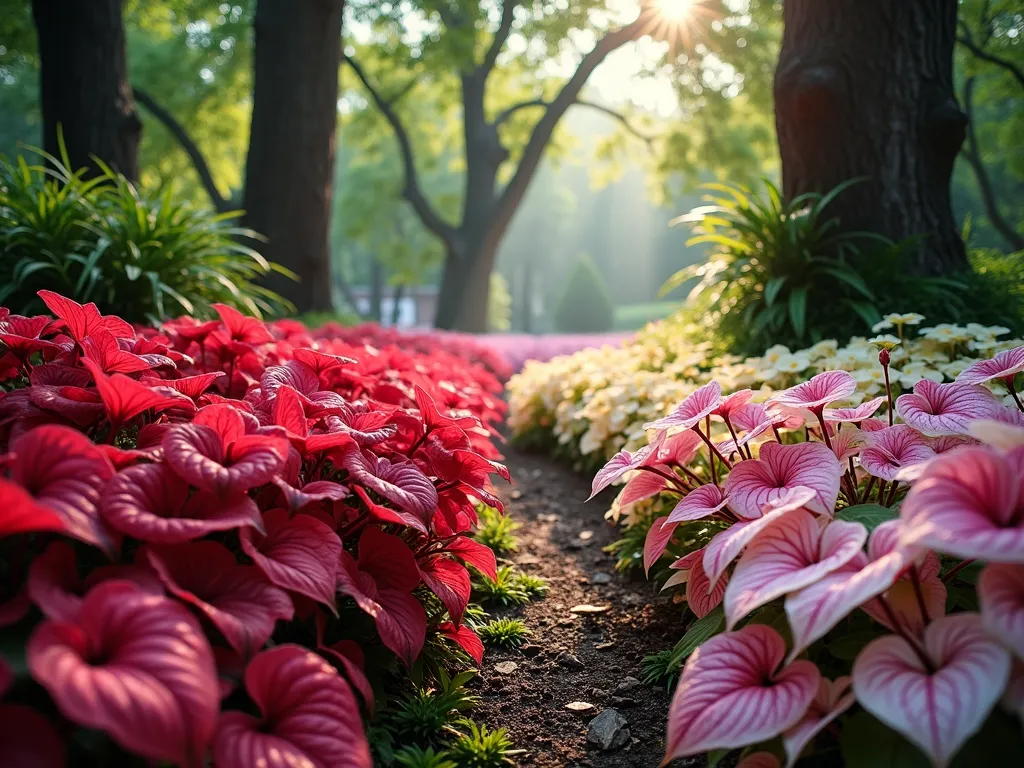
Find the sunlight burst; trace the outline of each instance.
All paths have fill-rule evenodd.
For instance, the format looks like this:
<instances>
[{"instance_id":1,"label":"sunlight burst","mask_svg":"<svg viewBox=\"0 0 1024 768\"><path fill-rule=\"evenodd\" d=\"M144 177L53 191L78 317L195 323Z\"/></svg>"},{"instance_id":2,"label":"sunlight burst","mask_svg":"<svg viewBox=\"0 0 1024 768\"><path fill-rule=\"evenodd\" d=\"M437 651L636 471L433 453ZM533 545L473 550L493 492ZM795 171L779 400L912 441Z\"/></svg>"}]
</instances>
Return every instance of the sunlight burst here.
<instances>
[{"instance_id":1,"label":"sunlight burst","mask_svg":"<svg viewBox=\"0 0 1024 768\"><path fill-rule=\"evenodd\" d=\"M648 17L647 31L653 38L669 42L670 54L674 56L678 49L689 49L693 47L697 39L705 37L705 31L710 22L720 15L707 0L647 0L644 4Z\"/></svg>"},{"instance_id":2,"label":"sunlight burst","mask_svg":"<svg viewBox=\"0 0 1024 768\"><path fill-rule=\"evenodd\" d=\"M694 4L694 0L657 0L656 4L662 17L667 21L678 23L684 21L689 15Z\"/></svg>"}]
</instances>

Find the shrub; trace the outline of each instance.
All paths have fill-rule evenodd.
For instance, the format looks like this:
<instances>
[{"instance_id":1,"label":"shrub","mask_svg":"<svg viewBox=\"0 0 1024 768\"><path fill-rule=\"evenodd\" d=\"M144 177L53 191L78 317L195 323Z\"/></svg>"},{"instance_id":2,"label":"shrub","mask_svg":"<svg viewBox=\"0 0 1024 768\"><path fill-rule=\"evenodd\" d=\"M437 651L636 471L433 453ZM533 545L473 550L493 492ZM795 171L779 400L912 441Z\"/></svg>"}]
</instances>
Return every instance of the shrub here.
<instances>
[{"instance_id":1,"label":"shrub","mask_svg":"<svg viewBox=\"0 0 1024 768\"><path fill-rule=\"evenodd\" d=\"M846 765L879 765L900 754L899 764L919 764L923 753L933 765L982 765L1023 760L1019 659L1024 651L1019 625L1024 567L1024 518L1018 513L1024 440L1024 405L1016 395L1024 370L1024 344L970 364L948 384L925 378L899 397L887 383L879 397L863 402L854 397L859 380L847 370L831 369L778 390L764 403L753 403L751 390L728 391L714 378L650 424L649 441L640 451L616 454L593 479L594 494L623 479L622 507L648 492L668 499L646 535L642 560L647 571L669 554L662 590L675 589L695 618L675 647L644 659L645 680L680 677L669 711L665 763L714 751L715 762L740 749L743 764L782 766L804 758L831 764L838 748ZM910 318L887 319L897 333L875 344L879 378L886 382L892 349ZM946 336L950 328L935 327L932 337Z\"/></svg>"},{"instance_id":2,"label":"shrub","mask_svg":"<svg viewBox=\"0 0 1024 768\"><path fill-rule=\"evenodd\" d=\"M496 332L506 332L511 329L512 299L507 280L499 272L493 272L490 277L490 290L487 310L488 318L488 330Z\"/></svg>"},{"instance_id":3,"label":"shrub","mask_svg":"<svg viewBox=\"0 0 1024 768\"><path fill-rule=\"evenodd\" d=\"M554 319L557 330L566 333L596 333L611 330L614 320L614 304L602 276L591 258L584 253L576 261L556 306Z\"/></svg>"},{"instance_id":4,"label":"shrub","mask_svg":"<svg viewBox=\"0 0 1024 768\"><path fill-rule=\"evenodd\" d=\"M487 434L503 413L494 376L451 355L355 345L311 333L293 319L267 324L224 305L215 305L218 319L203 323L189 317L143 328L45 290L40 296L54 316L23 317L0 308L0 545L0 597L5 604L1 754L20 754L27 765L59 764L66 748L70 765L154 763L208 765L240 765L287 742L295 763L368 768L371 758L362 716L400 667L415 673L423 693L407 700L405 724L414 735L443 727L474 698L461 689L468 677L437 670L438 647L461 650L479 664L484 648L464 615L471 613L468 593L448 585L469 582L468 564L485 578L497 578L494 553L473 538L471 497L485 497L490 472L505 473ZM306 740L310 727L330 737ZM118 696L92 695L113 686Z\"/></svg>"},{"instance_id":5,"label":"shrub","mask_svg":"<svg viewBox=\"0 0 1024 768\"><path fill-rule=\"evenodd\" d=\"M21 156L14 163L0 159L0 303L18 313L31 314L45 309L35 293L40 289L54 290L81 303L94 302L104 311L134 322L155 322L178 314L213 317L213 303L223 303L259 316L280 314L293 308L279 296L256 283L272 270L287 273L283 268L270 263L240 239L259 237L253 231L229 225L240 213L218 214L173 199L170 190L155 196L143 194L123 176L106 169L97 177L86 179L82 170L73 172L55 158L43 155L50 165L31 165Z\"/></svg>"}]
</instances>

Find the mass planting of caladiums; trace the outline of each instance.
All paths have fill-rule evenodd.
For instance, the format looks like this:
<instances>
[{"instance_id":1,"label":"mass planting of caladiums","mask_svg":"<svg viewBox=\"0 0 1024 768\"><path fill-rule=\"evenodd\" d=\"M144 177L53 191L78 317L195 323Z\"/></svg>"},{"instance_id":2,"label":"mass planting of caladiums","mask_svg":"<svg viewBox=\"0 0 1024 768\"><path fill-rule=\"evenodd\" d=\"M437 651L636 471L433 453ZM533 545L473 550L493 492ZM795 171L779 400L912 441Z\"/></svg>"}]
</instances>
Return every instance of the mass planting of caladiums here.
<instances>
[{"instance_id":1,"label":"mass planting of caladiums","mask_svg":"<svg viewBox=\"0 0 1024 768\"><path fill-rule=\"evenodd\" d=\"M892 739L842 738L846 721L855 715L898 732L938 766L947 766L975 733L1008 713L1024 719L1024 410L1006 407L989 387L1016 394L1014 378L1024 370L1024 346L969 366L954 383L938 384L926 379L893 402L890 394L852 407L844 403L857 384L847 371L827 371L756 404L747 390L724 396L717 381L702 386L665 417L648 424L650 444L636 453L620 452L595 476L595 493L624 477L620 508L662 492L679 498L670 514L653 522L643 557L648 571L670 548L676 555L665 587L677 587L695 615L693 650L683 668L669 714L666 761L713 750L745 749L742 766L783 766L839 737L844 758L860 755L858 765L892 764ZM878 358L884 369L890 359L884 343Z\"/></svg>"},{"instance_id":2,"label":"mass planting of caladiums","mask_svg":"<svg viewBox=\"0 0 1024 768\"><path fill-rule=\"evenodd\" d=\"M411 668L429 636L445 637L479 662L484 648L462 618L470 595L469 564L494 578L495 555L470 537L476 520L473 498L501 506L488 490L491 475L507 476L491 438L504 409L495 377L457 355L355 345L311 333L293 320L265 324L222 305L214 322L185 319L143 329L46 291L40 294L54 316L25 318L0 310L0 622L5 641L0 659L0 754L4 765L44 767L89 763L123 764L126 752L151 763L238 768L257 766L370 766L371 760L361 714L374 706L362 649L379 645Z\"/></svg>"}]
</instances>

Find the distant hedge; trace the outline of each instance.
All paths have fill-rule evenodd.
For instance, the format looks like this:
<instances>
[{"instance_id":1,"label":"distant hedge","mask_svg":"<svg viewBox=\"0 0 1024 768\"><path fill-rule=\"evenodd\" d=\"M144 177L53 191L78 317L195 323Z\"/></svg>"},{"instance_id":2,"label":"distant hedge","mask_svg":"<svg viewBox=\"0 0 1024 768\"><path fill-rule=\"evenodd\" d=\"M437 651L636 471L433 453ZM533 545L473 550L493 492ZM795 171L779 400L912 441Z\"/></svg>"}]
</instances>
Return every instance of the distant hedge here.
<instances>
[{"instance_id":1,"label":"distant hedge","mask_svg":"<svg viewBox=\"0 0 1024 768\"><path fill-rule=\"evenodd\" d=\"M576 261L562 292L555 311L555 324L559 331L569 333L587 333L608 331L613 327L615 312L614 303L601 275L590 256L583 253Z\"/></svg>"}]
</instances>

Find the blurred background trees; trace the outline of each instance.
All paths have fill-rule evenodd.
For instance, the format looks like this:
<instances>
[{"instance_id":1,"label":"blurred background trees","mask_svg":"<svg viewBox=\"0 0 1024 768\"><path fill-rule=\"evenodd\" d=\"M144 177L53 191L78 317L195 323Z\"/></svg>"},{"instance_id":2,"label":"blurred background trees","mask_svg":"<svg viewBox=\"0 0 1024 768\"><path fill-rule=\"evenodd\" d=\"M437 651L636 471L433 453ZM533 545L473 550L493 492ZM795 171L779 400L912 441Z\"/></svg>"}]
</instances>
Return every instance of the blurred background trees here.
<instances>
[{"instance_id":1,"label":"blurred background trees","mask_svg":"<svg viewBox=\"0 0 1024 768\"><path fill-rule=\"evenodd\" d=\"M95 116L74 116L75 130L63 127L74 166L96 154L153 193L171 187L177 200L222 211L246 208L245 224L271 239L259 249L305 279L273 283L303 310L345 307L390 323L411 300L437 287L436 318L443 325L478 330L486 325L492 270L505 276L515 329L549 330L577 255L587 252L615 298L619 326L669 311L676 303L657 300L657 288L674 271L707 258L707 244L686 248L689 228L668 228L668 221L701 203L699 183L724 179L753 186L761 175L781 177L772 88L784 31L784 4L770 0L725 0L666 3L614 0L539 3L492 0L319 0L301 5L271 0L76 3L104 22L87 43L113 53L103 78L69 62L82 54L46 46L62 32L33 21L53 0L0 0L0 152L12 158L23 144L53 149L53 126L69 122L49 107L48 71L57 71L61 87L83 89L91 76ZM995 254L1020 250L1024 212L1023 14L1016 0L943 0L942 35L957 37L948 90L970 121L951 172L952 217L939 227L949 243L969 220L968 248ZM556 100L601 40L611 34L616 44L570 99ZM686 24L663 25L666 9L686 13ZM258 32L261 11L274 38ZM123 44L118 43L116 7L120 6ZM270 66L260 67L260 46L269 52ZM410 202L410 156L417 181ZM786 22L802 5L789 0Z\"/></svg>"}]
</instances>

